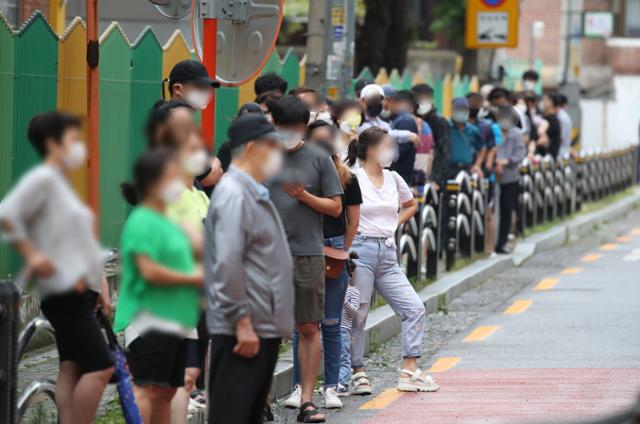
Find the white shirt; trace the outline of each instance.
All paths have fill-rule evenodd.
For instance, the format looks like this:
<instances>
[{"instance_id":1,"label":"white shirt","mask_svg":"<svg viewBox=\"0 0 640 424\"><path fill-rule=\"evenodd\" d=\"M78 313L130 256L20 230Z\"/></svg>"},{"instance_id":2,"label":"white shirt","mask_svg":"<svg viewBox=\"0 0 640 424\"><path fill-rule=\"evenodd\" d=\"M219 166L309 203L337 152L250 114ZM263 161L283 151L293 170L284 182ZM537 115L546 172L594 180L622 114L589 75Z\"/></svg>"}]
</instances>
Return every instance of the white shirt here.
<instances>
[{"instance_id":1,"label":"white shirt","mask_svg":"<svg viewBox=\"0 0 640 424\"><path fill-rule=\"evenodd\" d=\"M363 168L360 168L355 171L361 189L363 202L360 208L360 217L358 233L364 236L375 237L393 238L398 225L399 213L400 206L404 203L414 198L410 188L402 178L395 171L383 170L384 181L382 187L378 188L373 185Z\"/></svg>"},{"instance_id":2,"label":"white shirt","mask_svg":"<svg viewBox=\"0 0 640 424\"><path fill-rule=\"evenodd\" d=\"M559 152L561 156L571 151L571 136L573 124L570 116L567 111L563 108L559 108L557 114L558 119L560 123L561 129L561 144Z\"/></svg>"}]
</instances>

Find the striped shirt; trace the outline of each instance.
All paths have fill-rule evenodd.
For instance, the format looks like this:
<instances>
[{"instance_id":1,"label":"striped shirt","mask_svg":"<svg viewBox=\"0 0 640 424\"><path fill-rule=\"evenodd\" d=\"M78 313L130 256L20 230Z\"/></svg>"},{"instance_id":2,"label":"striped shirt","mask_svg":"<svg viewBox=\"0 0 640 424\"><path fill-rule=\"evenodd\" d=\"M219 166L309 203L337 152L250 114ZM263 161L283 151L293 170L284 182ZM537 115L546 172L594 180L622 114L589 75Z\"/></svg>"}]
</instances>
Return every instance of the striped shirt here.
<instances>
[{"instance_id":1,"label":"striped shirt","mask_svg":"<svg viewBox=\"0 0 640 424\"><path fill-rule=\"evenodd\" d=\"M352 326L352 321L354 316L356 312L359 308L360 300L360 293L356 286L350 285L347 289L346 293L342 312L341 323L341 328L351 330Z\"/></svg>"}]
</instances>

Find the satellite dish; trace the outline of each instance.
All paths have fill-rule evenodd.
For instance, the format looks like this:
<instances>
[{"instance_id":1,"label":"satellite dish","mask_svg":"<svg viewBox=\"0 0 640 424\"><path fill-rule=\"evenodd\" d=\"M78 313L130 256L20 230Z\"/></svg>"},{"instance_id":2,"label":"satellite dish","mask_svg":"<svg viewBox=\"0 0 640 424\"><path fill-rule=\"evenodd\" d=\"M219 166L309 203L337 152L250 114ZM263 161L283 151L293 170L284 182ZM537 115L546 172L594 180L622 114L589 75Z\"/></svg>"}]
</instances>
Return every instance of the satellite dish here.
<instances>
[{"instance_id":1,"label":"satellite dish","mask_svg":"<svg viewBox=\"0 0 640 424\"><path fill-rule=\"evenodd\" d=\"M282 17L284 0L254 0L238 1L226 0L212 2L217 19L216 64L216 79L226 85L241 85L247 82L260 72L266 63L274 47L279 33ZM192 22L193 43L197 55L202 60L202 52L203 40L202 36L203 18L199 0L195 0Z\"/></svg>"},{"instance_id":2,"label":"satellite dish","mask_svg":"<svg viewBox=\"0 0 640 424\"><path fill-rule=\"evenodd\" d=\"M185 17L191 12L192 6L192 0L149 0L154 6L158 12L166 18L173 20L177 20L181 19Z\"/></svg>"}]
</instances>

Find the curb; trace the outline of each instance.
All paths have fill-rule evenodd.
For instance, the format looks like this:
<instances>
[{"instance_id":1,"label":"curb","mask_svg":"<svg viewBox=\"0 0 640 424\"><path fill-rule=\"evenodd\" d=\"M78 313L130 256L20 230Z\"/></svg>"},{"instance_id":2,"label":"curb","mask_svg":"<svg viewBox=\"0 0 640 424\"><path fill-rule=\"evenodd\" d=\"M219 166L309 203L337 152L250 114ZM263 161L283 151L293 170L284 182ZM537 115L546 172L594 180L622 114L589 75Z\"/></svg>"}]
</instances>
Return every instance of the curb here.
<instances>
[{"instance_id":1,"label":"curb","mask_svg":"<svg viewBox=\"0 0 640 424\"><path fill-rule=\"evenodd\" d=\"M448 304L463 293L495 274L514 267L518 267L538 252L562 246L570 240L584 236L597 224L613 220L629 212L636 204L640 203L640 188L636 188L631 194L610 205L596 211L581 215L561 223L545 232L532 235L517 243L513 254L478 260L458 271L443 274L433 283L423 289L418 293L424 303L427 314L432 314ZM399 333L401 321L388 304L370 312L365 330L365 354L369 353L372 347L384 342ZM291 392L293 377L293 361L291 349L280 356L272 379L272 393L273 399L281 398Z\"/></svg>"}]
</instances>

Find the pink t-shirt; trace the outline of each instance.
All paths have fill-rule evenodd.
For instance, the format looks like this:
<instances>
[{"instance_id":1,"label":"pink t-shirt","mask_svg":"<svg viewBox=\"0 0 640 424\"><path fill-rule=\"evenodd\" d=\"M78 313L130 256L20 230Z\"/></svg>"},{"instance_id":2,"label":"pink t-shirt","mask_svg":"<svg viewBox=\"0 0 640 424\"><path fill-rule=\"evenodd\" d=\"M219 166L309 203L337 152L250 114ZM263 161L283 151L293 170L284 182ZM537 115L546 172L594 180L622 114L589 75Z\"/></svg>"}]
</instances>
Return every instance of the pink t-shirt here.
<instances>
[{"instance_id":1,"label":"pink t-shirt","mask_svg":"<svg viewBox=\"0 0 640 424\"><path fill-rule=\"evenodd\" d=\"M383 170L384 182L381 188L377 188L373 184L362 167L354 171L358 179L362 195L363 202L360 208L360 217L358 233L364 236L375 237L393 238L398 225L399 211L401 204L413 199L413 195L409 187L399 174L394 171Z\"/></svg>"}]
</instances>

